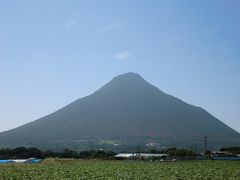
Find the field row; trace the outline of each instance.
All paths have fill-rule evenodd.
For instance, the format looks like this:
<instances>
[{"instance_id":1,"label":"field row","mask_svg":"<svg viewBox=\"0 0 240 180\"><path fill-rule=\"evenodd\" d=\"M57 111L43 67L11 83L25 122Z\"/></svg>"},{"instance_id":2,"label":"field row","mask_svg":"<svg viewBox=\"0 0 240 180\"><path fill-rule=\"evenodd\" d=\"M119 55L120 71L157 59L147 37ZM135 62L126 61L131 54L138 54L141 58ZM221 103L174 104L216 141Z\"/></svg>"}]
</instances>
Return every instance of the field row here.
<instances>
[{"instance_id":1,"label":"field row","mask_svg":"<svg viewBox=\"0 0 240 180\"><path fill-rule=\"evenodd\" d=\"M125 161L115 161L93 160L70 160L48 159L42 163L33 165L29 164L12 164L0 165L0 179L71 179L155 179L219 179L240 179L240 161L190 161L168 162L147 162Z\"/></svg>"}]
</instances>

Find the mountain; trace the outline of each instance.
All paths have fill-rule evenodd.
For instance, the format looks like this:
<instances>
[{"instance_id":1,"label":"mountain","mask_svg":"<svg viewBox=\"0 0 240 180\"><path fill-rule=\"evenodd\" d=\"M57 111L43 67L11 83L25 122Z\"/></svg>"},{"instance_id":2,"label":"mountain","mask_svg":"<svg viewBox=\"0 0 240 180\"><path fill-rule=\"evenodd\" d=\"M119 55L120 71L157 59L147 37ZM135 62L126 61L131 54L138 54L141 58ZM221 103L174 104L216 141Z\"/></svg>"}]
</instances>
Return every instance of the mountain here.
<instances>
[{"instance_id":1,"label":"mountain","mask_svg":"<svg viewBox=\"0 0 240 180\"><path fill-rule=\"evenodd\" d=\"M44 149L54 149L77 148L83 149L100 148L115 150L134 150L139 143L142 149L166 147L191 147L196 144L199 149L203 149L204 143L204 136L208 136L208 149L217 149L222 147L240 145L240 134L229 127L214 117L203 109L186 103L179 99L167 94L145 81L140 75L133 73L127 73L114 78L108 83L91 95L79 99L59 110L42 118L14 129L0 133L0 147L32 146Z\"/></svg>"}]
</instances>

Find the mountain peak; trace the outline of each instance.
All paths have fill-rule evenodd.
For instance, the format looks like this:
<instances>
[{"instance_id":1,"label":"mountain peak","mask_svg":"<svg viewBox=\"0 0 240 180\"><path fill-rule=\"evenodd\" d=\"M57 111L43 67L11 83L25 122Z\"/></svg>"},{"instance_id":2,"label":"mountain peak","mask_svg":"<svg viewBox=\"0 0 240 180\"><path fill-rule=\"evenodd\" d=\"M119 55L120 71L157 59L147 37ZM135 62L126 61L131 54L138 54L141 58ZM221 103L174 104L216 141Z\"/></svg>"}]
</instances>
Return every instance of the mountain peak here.
<instances>
[{"instance_id":1,"label":"mountain peak","mask_svg":"<svg viewBox=\"0 0 240 180\"><path fill-rule=\"evenodd\" d=\"M123 92L133 92L140 91L147 88L152 88L152 85L151 85L138 74L137 73L129 72L117 76L112 79L111 81L106 84L100 89L96 92L114 93Z\"/></svg>"},{"instance_id":2,"label":"mountain peak","mask_svg":"<svg viewBox=\"0 0 240 180\"><path fill-rule=\"evenodd\" d=\"M148 82L140 75L137 73L129 72L127 73L121 74L115 77L110 81L94 93L96 95L101 94L108 95L106 94L111 95L110 94L115 97L126 97L126 96L138 98L142 98L145 96L152 96L150 97L162 95L160 96L164 96L168 95L166 94L162 91Z\"/></svg>"},{"instance_id":3,"label":"mountain peak","mask_svg":"<svg viewBox=\"0 0 240 180\"><path fill-rule=\"evenodd\" d=\"M112 79L133 79L131 80L135 79L139 79L138 80L140 79L143 80L143 78L141 77L142 76L137 73L129 72L127 73L125 73L117 76Z\"/></svg>"}]
</instances>

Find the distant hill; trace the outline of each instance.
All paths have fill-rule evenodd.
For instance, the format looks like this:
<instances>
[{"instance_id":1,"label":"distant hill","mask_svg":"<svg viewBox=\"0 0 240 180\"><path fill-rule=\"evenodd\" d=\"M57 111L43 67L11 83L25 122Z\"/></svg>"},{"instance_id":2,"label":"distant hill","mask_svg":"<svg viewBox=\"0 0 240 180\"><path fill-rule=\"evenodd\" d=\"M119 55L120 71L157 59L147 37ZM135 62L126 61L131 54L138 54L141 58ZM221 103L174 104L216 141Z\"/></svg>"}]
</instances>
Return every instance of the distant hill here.
<instances>
[{"instance_id":1,"label":"distant hill","mask_svg":"<svg viewBox=\"0 0 240 180\"><path fill-rule=\"evenodd\" d=\"M111 81L89 96L79 99L59 110L42 118L14 129L0 133L0 147L32 146L44 149L54 149L77 148L83 149L100 148L115 150L136 150L138 143L142 149L154 148L175 147L173 146L191 148L196 144L198 149L203 149L204 143L204 136L208 136L208 145L209 149L217 149L222 147L235 146L240 146L240 134L223 123L201 108L186 103L181 100L174 97L163 92L146 81L140 75L133 73L128 73L114 77Z\"/></svg>"}]
</instances>

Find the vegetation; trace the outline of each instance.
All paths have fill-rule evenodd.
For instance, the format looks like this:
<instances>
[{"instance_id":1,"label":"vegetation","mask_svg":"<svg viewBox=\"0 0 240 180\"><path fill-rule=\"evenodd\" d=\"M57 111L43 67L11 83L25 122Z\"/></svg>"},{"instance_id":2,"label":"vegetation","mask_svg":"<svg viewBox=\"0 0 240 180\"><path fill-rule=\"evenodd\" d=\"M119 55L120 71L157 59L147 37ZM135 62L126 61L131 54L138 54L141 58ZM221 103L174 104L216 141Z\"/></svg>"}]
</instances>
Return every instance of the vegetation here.
<instances>
[{"instance_id":1,"label":"vegetation","mask_svg":"<svg viewBox=\"0 0 240 180\"><path fill-rule=\"evenodd\" d=\"M16 147L18 148L11 149L5 148L7 149L0 149L0 159L18 159L33 158L31 157L43 159L48 158L64 158L85 159L94 159L98 158L105 159L113 159L116 154L115 152L109 151L98 150L80 151L71 150L67 149L61 152L56 152L48 150L46 151L42 151L36 148L30 147L32 148L20 147ZM162 153L167 154L170 156L186 157L195 156L195 155L192 151L185 149L170 148L164 151L159 151L152 149L147 152L148 153Z\"/></svg>"},{"instance_id":2,"label":"vegetation","mask_svg":"<svg viewBox=\"0 0 240 180\"><path fill-rule=\"evenodd\" d=\"M194 154L191 150L181 149L174 148L170 148L167 150L167 154L170 156L194 156Z\"/></svg>"},{"instance_id":3,"label":"vegetation","mask_svg":"<svg viewBox=\"0 0 240 180\"><path fill-rule=\"evenodd\" d=\"M43 163L31 165L29 164L10 164L0 165L0 175L1 179L239 179L240 175L240 161L190 161L168 162L152 162L130 161L122 161L90 160L53 159L46 159Z\"/></svg>"},{"instance_id":4,"label":"vegetation","mask_svg":"<svg viewBox=\"0 0 240 180\"><path fill-rule=\"evenodd\" d=\"M19 148L11 149L0 149L0 159L17 159L32 158L32 157L36 158L40 158L42 159L51 157L52 158L57 158L55 157L62 158L66 158L85 159L95 158L108 159L112 159L115 155L115 153L110 151L108 152L106 152L101 150L97 150L81 151L79 152L72 150L67 149L61 152L56 152L48 150L49 151L42 151L36 148L32 148L18 147Z\"/></svg>"},{"instance_id":5,"label":"vegetation","mask_svg":"<svg viewBox=\"0 0 240 180\"><path fill-rule=\"evenodd\" d=\"M33 158L31 157L43 159L48 158L64 158L85 159L113 159L116 154L115 152L111 151L96 150L82 151L71 150L67 149L61 152L56 152L48 150L46 151L42 151L36 148L30 147L31 148L21 147L16 147L18 148L10 149L6 148L4 149L0 149L0 159L20 159ZM196 159L197 154L196 154L190 150L184 149L173 148L169 148L169 149L162 151L158 151L154 149L150 149L149 151L145 151L145 153L157 153L168 154L169 157L184 157L181 159ZM228 148L223 148L219 150L221 151L225 151L230 152L234 154L240 154L240 147L230 147ZM210 150L208 154L212 153L210 152Z\"/></svg>"},{"instance_id":6,"label":"vegetation","mask_svg":"<svg viewBox=\"0 0 240 180\"><path fill-rule=\"evenodd\" d=\"M230 152L236 154L240 154L240 147L230 147L226 148L221 148L220 151L225 151Z\"/></svg>"}]
</instances>

